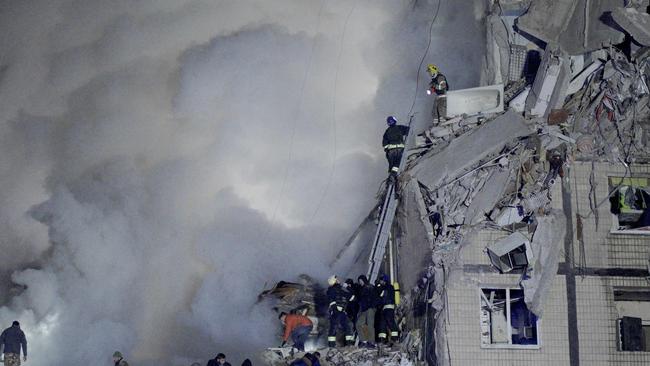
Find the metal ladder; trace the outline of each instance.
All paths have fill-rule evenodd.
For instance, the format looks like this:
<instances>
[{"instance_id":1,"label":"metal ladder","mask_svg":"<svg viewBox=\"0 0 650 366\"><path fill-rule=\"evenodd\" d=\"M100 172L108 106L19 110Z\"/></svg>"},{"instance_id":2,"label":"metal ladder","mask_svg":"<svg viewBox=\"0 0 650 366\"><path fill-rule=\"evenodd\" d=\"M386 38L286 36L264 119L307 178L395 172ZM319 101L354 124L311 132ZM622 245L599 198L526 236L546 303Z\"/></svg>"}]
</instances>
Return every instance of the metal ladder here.
<instances>
[{"instance_id":1,"label":"metal ladder","mask_svg":"<svg viewBox=\"0 0 650 366\"><path fill-rule=\"evenodd\" d=\"M393 225L398 202L395 196L395 181L388 184L385 197L381 209L377 230L375 234L372 248L370 254L369 261L369 268L367 274L370 283L374 283L377 278L390 236L391 229ZM413 116L411 116L408 123L409 132L405 139L406 145L400 161L399 171L402 172L407 156L409 138L411 133L411 127Z\"/></svg>"}]
</instances>

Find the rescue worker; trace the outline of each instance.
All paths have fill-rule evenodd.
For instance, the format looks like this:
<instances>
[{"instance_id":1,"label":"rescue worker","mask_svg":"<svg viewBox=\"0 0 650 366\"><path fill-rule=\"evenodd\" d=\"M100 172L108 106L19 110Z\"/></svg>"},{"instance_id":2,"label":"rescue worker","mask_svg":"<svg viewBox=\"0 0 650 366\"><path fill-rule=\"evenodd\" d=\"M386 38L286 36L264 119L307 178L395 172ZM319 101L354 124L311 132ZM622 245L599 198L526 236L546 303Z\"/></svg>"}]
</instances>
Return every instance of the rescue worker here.
<instances>
[{"instance_id":1,"label":"rescue worker","mask_svg":"<svg viewBox=\"0 0 650 366\"><path fill-rule=\"evenodd\" d=\"M121 352L119 351L115 351L113 354L113 361L115 366L129 366L128 362L123 359L123 356Z\"/></svg>"},{"instance_id":2,"label":"rescue worker","mask_svg":"<svg viewBox=\"0 0 650 366\"><path fill-rule=\"evenodd\" d=\"M23 359L26 363L27 355L27 341L24 333L20 328L20 323L17 321L13 321L12 326L3 331L0 336L0 351L4 356L4 362L5 366L19 366L21 363L20 356L21 348L22 346Z\"/></svg>"},{"instance_id":3,"label":"rescue worker","mask_svg":"<svg viewBox=\"0 0 650 366\"><path fill-rule=\"evenodd\" d=\"M357 332L356 326L356 322L357 316L359 310L358 295L358 289L356 284L352 278L348 278L343 285L344 289L350 293L350 297L346 309L349 319L353 328L353 333Z\"/></svg>"},{"instance_id":4,"label":"rescue worker","mask_svg":"<svg viewBox=\"0 0 650 366\"><path fill-rule=\"evenodd\" d=\"M356 328L360 341L360 346L363 347L374 348L375 338L375 318L377 302L377 293L375 287L370 283L365 275L360 275L358 278L358 295L359 311L356 322Z\"/></svg>"},{"instance_id":5,"label":"rescue worker","mask_svg":"<svg viewBox=\"0 0 650 366\"><path fill-rule=\"evenodd\" d=\"M337 330L341 330L343 332L345 339L345 345L349 346L353 344L354 338L349 325L347 315L345 311L350 295L340 284L337 276L333 275L328 280L329 286L327 290L327 295L329 303L329 321L328 344L329 347L336 347L336 342Z\"/></svg>"},{"instance_id":6,"label":"rescue worker","mask_svg":"<svg viewBox=\"0 0 650 366\"><path fill-rule=\"evenodd\" d=\"M384 274L380 278L378 290L381 301L381 319L382 319L380 331L378 336L380 342L388 342L389 344L393 341L398 339L399 336L398 329L395 319L395 292L394 288L390 283L388 276Z\"/></svg>"},{"instance_id":7,"label":"rescue worker","mask_svg":"<svg viewBox=\"0 0 650 366\"><path fill-rule=\"evenodd\" d=\"M408 126L400 125L397 124L397 120L392 116L388 116L386 121L388 126L383 136L382 143L389 166L389 178L392 180L396 180L399 170L401 160L405 145L405 137L408 136L409 128Z\"/></svg>"},{"instance_id":8,"label":"rescue worker","mask_svg":"<svg viewBox=\"0 0 650 366\"><path fill-rule=\"evenodd\" d=\"M279 317L285 326L281 347L283 348L290 336L294 347L300 351L304 351L304 344L313 328L313 323L308 317L298 314L289 314L282 312Z\"/></svg>"},{"instance_id":9,"label":"rescue worker","mask_svg":"<svg viewBox=\"0 0 650 366\"><path fill-rule=\"evenodd\" d=\"M221 353L220 353L213 359L208 361L207 366L231 366L231 364L227 362L226 363L226 358L225 354Z\"/></svg>"},{"instance_id":10,"label":"rescue worker","mask_svg":"<svg viewBox=\"0 0 650 366\"><path fill-rule=\"evenodd\" d=\"M435 123L444 120L446 115L446 92L448 91L449 87L446 77L441 73L436 65L432 64L428 64L427 69L428 72L431 76L431 80L427 94L434 96L434 104L432 114Z\"/></svg>"}]
</instances>

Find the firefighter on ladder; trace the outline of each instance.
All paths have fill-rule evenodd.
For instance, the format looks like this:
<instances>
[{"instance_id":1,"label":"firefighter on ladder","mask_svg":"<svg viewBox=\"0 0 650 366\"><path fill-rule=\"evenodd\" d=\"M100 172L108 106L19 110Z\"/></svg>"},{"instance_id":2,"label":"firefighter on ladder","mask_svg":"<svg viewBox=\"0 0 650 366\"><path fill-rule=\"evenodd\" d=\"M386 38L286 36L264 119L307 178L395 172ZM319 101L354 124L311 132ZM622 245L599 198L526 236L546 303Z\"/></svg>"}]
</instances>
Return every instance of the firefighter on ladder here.
<instances>
[{"instance_id":1,"label":"firefighter on ladder","mask_svg":"<svg viewBox=\"0 0 650 366\"><path fill-rule=\"evenodd\" d=\"M395 183L398 174L401 160L405 145L405 137L408 136L409 128L408 126L400 125L397 124L397 120L392 116L388 116L386 121L388 126L383 136L382 142L383 146L389 166L389 179Z\"/></svg>"},{"instance_id":2,"label":"firefighter on ladder","mask_svg":"<svg viewBox=\"0 0 650 366\"><path fill-rule=\"evenodd\" d=\"M352 294L344 289L339 282L337 276L333 275L328 280L329 286L327 290L327 295L329 303L329 321L328 344L329 347L336 347L336 336L339 329L344 333L345 341L345 346L350 346L354 343L354 339L345 309Z\"/></svg>"},{"instance_id":3,"label":"firefighter on ladder","mask_svg":"<svg viewBox=\"0 0 650 366\"><path fill-rule=\"evenodd\" d=\"M381 301L381 322L378 337L380 342L385 342L389 344L393 341L397 341L399 337L399 333L395 318L395 289L390 283L389 277L385 274L379 277L379 285L377 288Z\"/></svg>"},{"instance_id":4,"label":"firefighter on ladder","mask_svg":"<svg viewBox=\"0 0 650 366\"><path fill-rule=\"evenodd\" d=\"M448 91L449 87L446 77L441 73L436 65L432 64L428 64L427 69L428 73L431 75L431 79L427 93L434 96L434 104L432 112L432 116L436 124L445 119L446 115L446 107L447 103L446 98L446 92Z\"/></svg>"}]
</instances>

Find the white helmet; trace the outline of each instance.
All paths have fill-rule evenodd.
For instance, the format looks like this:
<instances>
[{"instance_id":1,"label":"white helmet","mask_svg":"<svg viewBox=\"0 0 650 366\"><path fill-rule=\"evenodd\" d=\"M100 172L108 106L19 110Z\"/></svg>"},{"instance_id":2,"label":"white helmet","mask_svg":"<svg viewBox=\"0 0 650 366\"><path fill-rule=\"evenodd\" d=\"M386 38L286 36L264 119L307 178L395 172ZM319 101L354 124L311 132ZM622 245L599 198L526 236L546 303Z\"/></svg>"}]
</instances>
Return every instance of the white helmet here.
<instances>
[{"instance_id":1,"label":"white helmet","mask_svg":"<svg viewBox=\"0 0 650 366\"><path fill-rule=\"evenodd\" d=\"M328 278L328 284L331 286L336 285L334 284L338 283L338 279L336 275L332 275L332 276Z\"/></svg>"}]
</instances>

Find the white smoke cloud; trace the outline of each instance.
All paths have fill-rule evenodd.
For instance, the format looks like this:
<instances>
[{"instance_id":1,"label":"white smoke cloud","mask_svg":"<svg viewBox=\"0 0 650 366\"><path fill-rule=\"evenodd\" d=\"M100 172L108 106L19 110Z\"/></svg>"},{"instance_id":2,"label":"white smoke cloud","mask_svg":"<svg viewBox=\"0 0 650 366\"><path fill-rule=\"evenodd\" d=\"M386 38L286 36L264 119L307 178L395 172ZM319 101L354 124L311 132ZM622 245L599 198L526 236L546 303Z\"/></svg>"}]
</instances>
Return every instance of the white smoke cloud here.
<instances>
[{"instance_id":1,"label":"white smoke cloud","mask_svg":"<svg viewBox=\"0 0 650 366\"><path fill-rule=\"evenodd\" d=\"M252 1L165 0L115 1L37 0L0 3L0 183L0 248L5 254L0 272L0 325L20 320L30 343L30 365L72 365L107 364L113 351L119 348L136 364L183 365L226 351L235 361L250 357L261 348L277 343L278 322L266 307L253 305L264 285L306 273L320 279L328 275L328 265L334 253L374 203L374 195L386 168L378 142L387 113L405 119L414 91L417 66L427 40L428 22L437 1ZM415 111L426 113L426 100L419 100ZM449 68L453 72L473 82L462 69Z\"/></svg>"}]
</instances>

